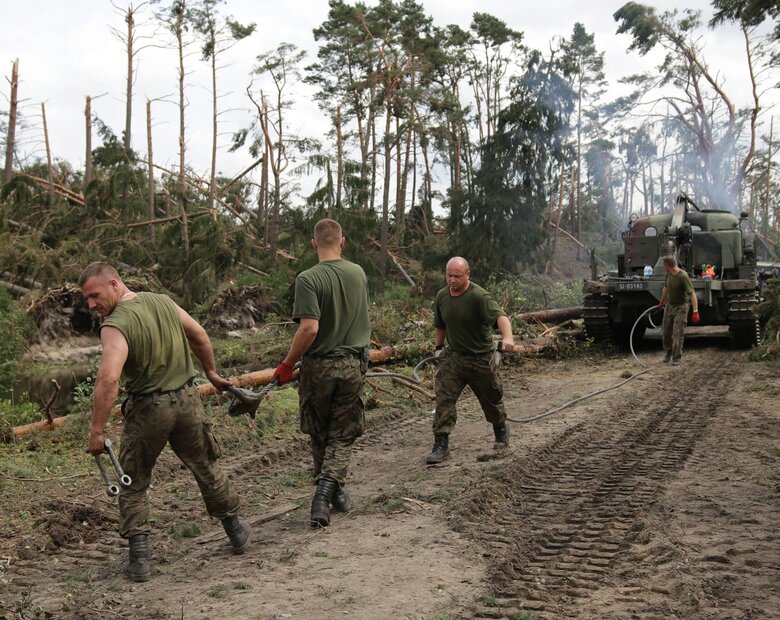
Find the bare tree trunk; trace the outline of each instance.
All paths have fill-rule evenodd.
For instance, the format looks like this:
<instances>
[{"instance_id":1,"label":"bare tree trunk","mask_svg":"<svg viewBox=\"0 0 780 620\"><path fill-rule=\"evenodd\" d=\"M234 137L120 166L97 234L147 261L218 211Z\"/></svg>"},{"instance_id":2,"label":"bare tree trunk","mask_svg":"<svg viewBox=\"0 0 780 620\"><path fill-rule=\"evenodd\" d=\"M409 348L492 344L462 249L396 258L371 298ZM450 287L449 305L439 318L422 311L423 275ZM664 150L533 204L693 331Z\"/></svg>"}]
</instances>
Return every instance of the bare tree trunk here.
<instances>
[{"instance_id":1,"label":"bare tree trunk","mask_svg":"<svg viewBox=\"0 0 780 620\"><path fill-rule=\"evenodd\" d=\"M553 235L550 257L545 267L545 274L549 273L549 270L554 261L557 247L557 243L558 233L560 226L563 208L563 201L565 192L566 174L565 165L561 165L561 170L558 206L556 218L556 226Z\"/></svg>"},{"instance_id":2,"label":"bare tree trunk","mask_svg":"<svg viewBox=\"0 0 780 620\"><path fill-rule=\"evenodd\" d=\"M212 221L216 222L215 196L216 192L216 168L218 127L217 120L217 97L216 74L216 49L211 55L212 100L212 136L211 159L211 168L208 198L208 208L211 212Z\"/></svg>"},{"instance_id":3,"label":"bare tree trunk","mask_svg":"<svg viewBox=\"0 0 780 620\"><path fill-rule=\"evenodd\" d=\"M184 87L185 73L183 47L183 28L181 14L177 20L175 33L177 41L179 65L178 81L179 101L179 193L178 199L179 213L181 218L182 242L185 262L188 268L190 259L190 245L186 204L186 178L185 153L186 149L185 130L185 100ZM185 291L190 289L185 278ZM182 1L181 11L183 15L184 9Z\"/></svg>"},{"instance_id":4,"label":"bare tree trunk","mask_svg":"<svg viewBox=\"0 0 780 620\"><path fill-rule=\"evenodd\" d=\"M15 59L12 64L11 90L9 116L7 131L5 160L4 177L4 183L8 183L13 176L13 164L15 145L15 134L17 119L17 107L18 103L17 94L19 77L18 70L19 60Z\"/></svg>"},{"instance_id":5,"label":"bare tree trunk","mask_svg":"<svg viewBox=\"0 0 780 620\"><path fill-rule=\"evenodd\" d=\"M576 193L576 199L577 237L582 242L582 195L581 188L582 182L581 178L582 160L581 140L582 136L582 100L583 96L582 75L582 60L580 57L579 66L579 81L577 111L577 144ZM577 252L578 261L582 259L581 249L578 245Z\"/></svg>"},{"instance_id":6,"label":"bare tree trunk","mask_svg":"<svg viewBox=\"0 0 780 620\"><path fill-rule=\"evenodd\" d=\"M397 224L399 232L403 232L405 228L406 200L407 196L409 168L410 164L411 150L413 131L413 123L410 122L407 132L407 136L400 188L400 201L397 209L400 220ZM399 142L400 144L400 135Z\"/></svg>"},{"instance_id":7,"label":"bare tree trunk","mask_svg":"<svg viewBox=\"0 0 780 620\"><path fill-rule=\"evenodd\" d=\"M771 183L772 161L773 137L773 123L774 117L770 117L770 129L767 152L766 171L764 205L764 216L762 226L763 234L767 235L769 228L769 212Z\"/></svg>"},{"instance_id":8,"label":"bare tree trunk","mask_svg":"<svg viewBox=\"0 0 780 620\"><path fill-rule=\"evenodd\" d=\"M376 185L377 177L377 161L378 155L376 133L376 119L374 114L371 124L371 141L372 145L371 164L371 174L370 195L368 203L372 213L375 212Z\"/></svg>"},{"instance_id":9,"label":"bare tree trunk","mask_svg":"<svg viewBox=\"0 0 780 620\"><path fill-rule=\"evenodd\" d=\"M153 167L152 130L151 113L151 101L147 98L146 105L147 150L148 178L147 182L148 186L148 215L149 219L154 219L156 215L155 210L155 187ZM151 242L153 246L156 244L156 237L155 226L151 226L150 233Z\"/></svg>"},{"instance_id":10,"label":"bare tree trunk","mask_svg":"<svg viewBox=\"0 0 780 620\"><path fill-rule=\"evenodd\" d=\"M402 178L403 173L402 168L402 160L401 151L402 145L400 127L400 119L397 115L396 117L394 143L396 152L395 205L395 226L396 234L402 233L403 219L401 209L403 208L401 196Z\"/></svg>"},{"instance_id":11,"label":"bare tree trunk","mask_svg":"<svg viewBox=\"0 0 780 620\"><path fill-rule=\"evenodd\" d=\"M384 136L384 181L382 205L382 215L380 235L380 249L379 266L380 278L377 292L380 297L383 295L385 287L385 281L387 270L387 257L389 230L389 205L391 174L391 153L392 145L390 137L392 114L391 115L392 107L389 99L386 105L385 135Z\"/></svg>"},{"instance_id":12,"label":"bare tree trunk","mask_svg":"<svg viewBox=\"0 0 780 620\"><path fill-rule=\"evenodd\" d=\"M343 144L340 105L336 107L336 126L337 148L337 171L336 204L336 209L341 210L341 201L343 182L344 167L343 166Z\"/></svg>"},{"instance_id":13,"label":"bare tree trunk","mask_svg":"<svg viewBox=\"0 0 780 620\"><path fill-rule=\"evenodd\" d=\"M53 168L46 115L45 109L45 105L42 101L41 106L42 120L44 136L44 141L47 159L47 169L48 191L48 199L49 205L52 205L54 201L53 174Z\"/></svg>"},{"instance_id":14,"label":"bare tree trunk","mask_svg":"<svg viewBox=\"0 0 780 620\"><path fill-rule=\"evenodd\" d=\"M126 44L127 58L125 127L123 144L128 154L131 148L132 122L132 104L133 82L134 73L133 69L134 47L134 29L135 25L134 16L134 10L132 6L128 6L125 19L127 25ZM122 199L125 204L128 199L129 195L129 188L126 184L122 189Z\"/></svg>"},{"instance_id":15,"label":"bare tree trunk","mask_svg":"<svg viewBox=\"0 0 780 620\"><path fill-rule=\"evenodd\" d=\"M126 88L126 108L124 140L125 149L129 150L131 146L132 118L132 107L133 77L134 73L133 68L134 46L134 10L132 6L128 6L127 12L125 18L127 25L127 37L126 41L127 61Z\"/></svg>"},{"instance_id":16,"label":"bare tree trunk","mask_svg":"<svg viewBox=\"0 0 780 620\"><path fill-rule=\"evenodd\" d=\"M269 168L270 152L267 142L264 142L264 152L261 173L261 186L259 199L260 213L259 223L262 223L263 229L262 233L263 237L264 246L268 246L268 196ZM262 126L265 122L264 119L261 115L260 122Z\"/></svg>"},{"instance_id":17,"label":"bare tree trunk","mask_svg":"<svg viewBox=\"0 0 780 620\"><path fill-rule=\"evenodd\" d=\"M84 191L85 204L87 199L87 190L92 181L93 175L92 146L92 124L91 101L91 96L86 96L85 112L86 126L85 168L84 181Z\"/></svg>"}]
</instances>

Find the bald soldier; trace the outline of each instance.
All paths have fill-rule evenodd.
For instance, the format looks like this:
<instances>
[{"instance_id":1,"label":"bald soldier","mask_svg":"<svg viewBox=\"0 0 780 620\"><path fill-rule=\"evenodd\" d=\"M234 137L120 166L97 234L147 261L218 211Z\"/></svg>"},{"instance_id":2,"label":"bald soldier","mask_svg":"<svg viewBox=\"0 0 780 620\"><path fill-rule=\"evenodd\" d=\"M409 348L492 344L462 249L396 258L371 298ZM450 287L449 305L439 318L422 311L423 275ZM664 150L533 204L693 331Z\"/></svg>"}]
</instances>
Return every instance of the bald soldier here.
<instances>
[{"instance_id":1,"label":"bald soldier","mask_svg":"<svg viewBox=\"0 0 780 620\"><path fill-rule=\"evenodd\" d=\"M469 265L463 257L453 257L446 264L446 287L438 292L434 306L434 318L436 353L439 363L436 379L436 407L433 424L434 442L433 451L425 458L428 464L440 463L449 456L449 436L457 422L456 403L466 384L470 387L478 399L487 420L492 424L495 436L494 449L504 449L510 444L503 401L503 389L498 372L500 358L493 341L494 328L500 329L502 350L508 352L514 348L511 324L505 313L485 289L470 281Z\"/></svg>"}]
</instances>

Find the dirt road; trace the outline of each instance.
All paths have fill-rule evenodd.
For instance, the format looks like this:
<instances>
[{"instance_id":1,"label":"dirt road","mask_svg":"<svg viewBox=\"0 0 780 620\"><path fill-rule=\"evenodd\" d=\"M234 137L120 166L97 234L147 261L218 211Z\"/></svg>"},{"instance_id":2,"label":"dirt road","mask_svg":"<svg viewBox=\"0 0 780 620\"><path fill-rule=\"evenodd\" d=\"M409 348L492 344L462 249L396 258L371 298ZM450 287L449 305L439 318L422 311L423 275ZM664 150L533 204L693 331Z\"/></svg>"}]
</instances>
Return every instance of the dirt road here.
<instances>
[{"instance_id":1,"label":"dirt road","mask_svg":"<svg viewBox=\"0 0 780 620\"><path fill-rule=\"evenodd\" d=\"M293 504L302 507L255 528L253 544L245 556L233 557L222 537L213 542L187 537L187 527L215 530L202 509L194 483L169 452L162 456L152 492L156 534L152 539L154 576L147 584L130 584L121 575L126 548L114 533L115 511L106 501L82 502L80 481L64 496L43 490L32 535L5 532L0 548L0 598L8 611L50 610L55 618L437 618L767 618L780 616L780 376L767 367L745 362L743 356L710 341L690 347L683 367L659 366L626 386L541 421L512 427L512 448L498 457L491 449L492 434L471 394L463 399L449 461L430 468L422 463L430 447L430 402L377 392L382 405L373 411L353 464L350 486L358 504L350 514L336 516L331 528L312 532L306 525L308 456L302 439L284 440L271 453L234 453L223 462L242 492L248 515L260 514ZM536 360L504 369L509 415L528 416L615 381L635 366L627 357L559 362ZM647 353L647 361L659 361L659 353Z\"/></svg>"}]
</instances>

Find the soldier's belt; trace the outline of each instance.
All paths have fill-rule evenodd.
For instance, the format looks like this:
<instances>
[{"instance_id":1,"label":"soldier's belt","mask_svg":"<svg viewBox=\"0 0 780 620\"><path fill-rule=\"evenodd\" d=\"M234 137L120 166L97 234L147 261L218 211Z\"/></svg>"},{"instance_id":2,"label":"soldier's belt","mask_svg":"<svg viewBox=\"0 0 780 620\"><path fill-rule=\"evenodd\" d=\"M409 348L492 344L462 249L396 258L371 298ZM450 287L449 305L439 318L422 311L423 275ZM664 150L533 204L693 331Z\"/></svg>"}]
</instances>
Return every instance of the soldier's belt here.
<instances>
[{"instance_id":1,"label":"soldier's belt","mask_svg":"<svg viewBox=\"0 0 780 620\"><path fill-rule=\"evenodd\" d=\"M180 387L172 390L161 390L145 393L128 393L128 399L135 401L147 398L152 398L166 396L174 396L186 389L186 388L194 386L194 380L190 380Z\"/></svg>"}]
</instances>

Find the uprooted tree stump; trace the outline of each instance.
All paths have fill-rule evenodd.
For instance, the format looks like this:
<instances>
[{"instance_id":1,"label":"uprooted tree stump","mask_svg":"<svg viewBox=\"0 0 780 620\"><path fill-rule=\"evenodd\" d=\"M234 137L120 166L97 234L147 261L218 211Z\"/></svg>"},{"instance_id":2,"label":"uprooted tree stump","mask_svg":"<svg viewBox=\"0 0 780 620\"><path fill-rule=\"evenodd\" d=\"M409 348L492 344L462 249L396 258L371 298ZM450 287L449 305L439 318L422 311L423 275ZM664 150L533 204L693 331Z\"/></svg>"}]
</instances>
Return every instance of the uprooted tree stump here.
<instances>
[{"instance_id":1,"label":"uprooted tree stump","mask_svg":"<svg viewBox=\"0 0 780 620\"><path fill-rule=\"evenodd\" d=\"M272 300L259 285L249 286L226 289L219 294L209 310L204 326L208 330L214 329L225 331L243 329L250 329L264 322L269 313L279 314L280 310L277 303Z\"/></svg>"}]
</instances>

